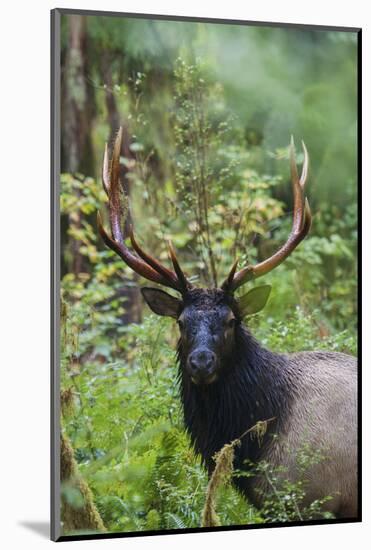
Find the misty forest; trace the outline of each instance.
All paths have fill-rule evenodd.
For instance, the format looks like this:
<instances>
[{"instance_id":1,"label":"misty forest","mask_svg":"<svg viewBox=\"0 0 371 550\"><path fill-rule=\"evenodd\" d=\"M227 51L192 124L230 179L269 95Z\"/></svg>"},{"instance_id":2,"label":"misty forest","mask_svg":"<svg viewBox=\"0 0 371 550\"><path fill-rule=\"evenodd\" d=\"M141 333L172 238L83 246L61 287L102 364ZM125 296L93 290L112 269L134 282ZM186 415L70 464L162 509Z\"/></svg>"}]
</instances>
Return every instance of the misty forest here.
<instances>
[{"instance_id":1,"label":"misty forest","mask_svg":"<svg viewBox=\"0 0 371 550\"><path fill-rule=\"evenodd\" d=\"M93 16L61 15L61 174L60 179L61 277L60 338L61 374L61 512L63 533L132 532L299 521L331 517L320 500L301 508L306 483L291 483L267 464L257 466L273 488L259 511L233 487L233 448L220 457L219 473L210 487L207 471L193 449L184 427L178 385L176 352L179 330L173 318L155 316L144 302L139 288L149 285L104 244L97 230L97 211L101 213L106 229L109 225L101 172L106 141L110 151L120 126L124 129L120 161L125 238L132 223L139 244L170 268L167 240L171 239L184 270L195 286L214 287L221 284L236 258L241 266L268 258L286 240L291 228L293 207L289 157L290 138L294 137L299 170L303 160L302 139L308 150L310 162L306 191L313 217L310 233L284 263L261 279L273 287L265 310L246 319L250 330L263 346L282 353L305 350L337 351L357 355L357 36L351 32ZM303 470L322 458L317 449L304 449L300 462ZM261 425L254 428L258 439L265 427Z\"/></svg>"}]
</instances>

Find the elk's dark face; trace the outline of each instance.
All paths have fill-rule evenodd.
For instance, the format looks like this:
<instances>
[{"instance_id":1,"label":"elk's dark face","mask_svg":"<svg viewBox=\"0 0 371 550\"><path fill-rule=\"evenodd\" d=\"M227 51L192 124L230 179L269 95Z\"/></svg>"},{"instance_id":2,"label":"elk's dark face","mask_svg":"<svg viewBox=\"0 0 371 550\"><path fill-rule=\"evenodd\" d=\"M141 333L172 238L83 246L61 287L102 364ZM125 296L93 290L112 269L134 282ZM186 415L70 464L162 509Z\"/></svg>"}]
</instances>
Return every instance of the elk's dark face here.
<instances>
[{"instance_id":1,"label":"elk's dark face","mask_svg":"<svg viewBox=\"0 0 371 550\"><path fill-rule=\"evenodd\" d=\"M210 290L200 289L190 290L181 301L160 290L147 288L142 289L142 293L149 307L157 314L171 316L177 320L180 332L180 350L183 367L194 384L201 385L208 385L218 380L222 371L228 364L227 360L233 353L236 328L244 316L259 311L265 304L268 298L270 287L257 287L238 300L219 289Z\"/></svg>"},{"instance_id":2,"label":"elk's dark face","mask_svg":"<svg viewBox=\"0 0 371 550\"><path fill-rule=\"evenodd\" d=\"M225 361L233 350L235 334L235 327L238 321L231 308L226 304L222 303L216 304L203 302L199 305L195 304L186 305L178 319L181 339L181 351L185 360L185 368L193 383L198 384L210 384L217 380Z\"/></svg>"}]
</instances>

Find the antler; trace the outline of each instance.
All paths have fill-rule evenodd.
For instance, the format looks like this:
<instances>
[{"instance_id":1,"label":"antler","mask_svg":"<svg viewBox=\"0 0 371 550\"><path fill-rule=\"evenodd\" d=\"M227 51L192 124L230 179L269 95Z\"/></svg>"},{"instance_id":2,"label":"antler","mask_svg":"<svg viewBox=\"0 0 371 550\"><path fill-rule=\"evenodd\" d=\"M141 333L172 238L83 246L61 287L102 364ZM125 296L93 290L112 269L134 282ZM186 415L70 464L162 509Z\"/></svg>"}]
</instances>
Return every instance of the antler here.
<instances>
[{"instance_id":1,"label":"antler","mask_svg":"<svg viewBox=\"0 0 371 550\"><path fill-rule=\"evenodd\" d=\"M305 237L309 231L311 224L312 218L308 201L304 195L304 189L308 173L309 156L305 145L303 141L302 144L304 155L304 159L300 179L298 175L295 157L295 148L293 139L291 136L290 151L290 164L293 189L294 202L293 207L293 220L292 229L286 242L273 256L255 265L248 265L236 273L237 262L235 262L227 278L221 288L228 292L232 292L248 281L264 275L272 270L284 261Z\"/></svg>"},{"instance_id":2,"label":"antler","mask_svg":"<svg viewBox=\"0 0 371 550\"><path fill-rule=\"evenodd\" d=\"M106 245L117 253L130 268L137 273L147 279L154 282L174 289L181 293L186 292L191 286L180 267L176 257L174 249L169 242L169 252L175 271L170 270L164 266L154 258L141 249L135 238L132 227L130 227L130 238L132 246L137 254L135 254L125 245L122 230L122 217L124 213L121 201L121 191L119 174L120 170L120 155L123 132L121 126L116 137L113 149L111 163L109 160L107 143L106 143L103 164L103 187L108 197L108 206L110 223L112 238L108 235L103 226L102 220L99 211L97 219L99 231Z\"/></svg>"}]
</instances>

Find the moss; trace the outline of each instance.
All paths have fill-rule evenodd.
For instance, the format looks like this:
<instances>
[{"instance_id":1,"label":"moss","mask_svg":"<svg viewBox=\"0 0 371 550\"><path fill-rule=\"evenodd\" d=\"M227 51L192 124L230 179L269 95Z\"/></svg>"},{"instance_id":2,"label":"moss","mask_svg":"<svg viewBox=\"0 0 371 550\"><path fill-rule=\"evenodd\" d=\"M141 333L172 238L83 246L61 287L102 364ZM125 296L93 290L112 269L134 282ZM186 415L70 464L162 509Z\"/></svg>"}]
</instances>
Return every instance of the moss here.
<instances>
[{"instance_id":1,"label":"moss","mask_svg":"<svg viewBox=\"0 0 371 550\"><path fill-rule=\"evenodd\" d=\"M95 505L93 495L88 485L79 472L77 463L74 457L73 449L69 440L65 434L61 434L61 451L60 455L61 463L61 482L62 486L61 503L61 515L63 526L63 532L66 534L76 531L97 531L101 532L106 530L99 513Z\"/></svg>"},{"instance_id":2,"label":"moss","mask_svg":"<svg viewBox=\"0 0 371 550\"><path fill-rule=\"evenodd\" d=\"M152 509L148 512L146 520L146 530L155 530L160 528L161 520L161 519L160 515L156 509Z\"/></svg>"},{"instance_id":3,"label":"moss","mask_svg":"<svg viewBox=\"0 0 371 550\"><path fill-rule=\"evenodd\" d=\"M238 438L234 440L229 444L225 444L219 452L214 455L215 467L207 487L205 503L202 515L201 527L212 527L221 525L215 509L216 496L218 488L229 483L233 473L233 466L235 447L241 444L241 439L249 433L258 439L260 445L263 436L266 432L268 423L275 418L271 418L263 421L259 421L253 426L247 430Z\"/></svg>"},{"instance_id":4,"label":"moss","mask_svg":"<svg viewBox=\"0 0 371 550\"><path fill-rule=\"evenodd\" d=\"M215 510L215 500L218 487L230 481L230 479L233 472L234 448L240 444L240 440L236 439L232 443L224 445L222 449L215 456L215 468L208 484L205 503L202 516L202 527L211 527L220 525L220 522Z\"/></svg>"},{"instance_id":5,"label":"moss","mask_svg":"<svg viewBox=\"0 0 371 550\"><path fill-rule=\"evenodd\" d=\"M74 391L72 387L68 387L70 388L64 389L61 392L60 400L62 416L65 418L72 415L74 411L75 406L74 401Z\"/></svg>"}]
</instances>

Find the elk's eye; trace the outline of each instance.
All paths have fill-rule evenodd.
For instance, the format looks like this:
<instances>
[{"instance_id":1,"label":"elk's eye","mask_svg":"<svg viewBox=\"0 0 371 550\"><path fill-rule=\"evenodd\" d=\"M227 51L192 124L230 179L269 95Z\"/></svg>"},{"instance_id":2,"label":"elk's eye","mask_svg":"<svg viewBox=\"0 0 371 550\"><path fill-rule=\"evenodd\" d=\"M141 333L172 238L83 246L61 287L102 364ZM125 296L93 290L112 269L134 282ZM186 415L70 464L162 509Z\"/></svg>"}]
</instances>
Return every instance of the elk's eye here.
<instances>
[{"instance_id":1,"label":"elk's eye","mask_svg":"<svg viewBox=\"0 0 371 550\"><path fill-rule=\"evenodd\" d=\"M233 328L235 323L235 318L232 318L228 320L226 325L227 325L228 328Z\"/></svg>"}]
</instances>

